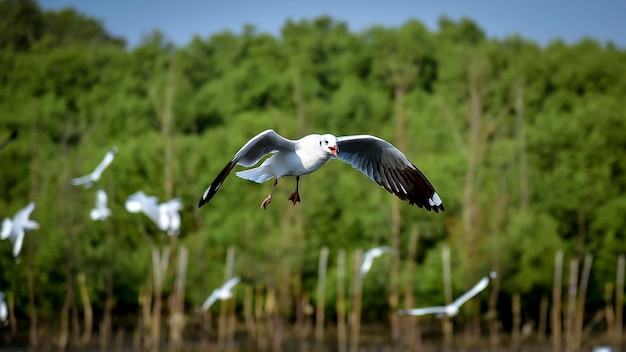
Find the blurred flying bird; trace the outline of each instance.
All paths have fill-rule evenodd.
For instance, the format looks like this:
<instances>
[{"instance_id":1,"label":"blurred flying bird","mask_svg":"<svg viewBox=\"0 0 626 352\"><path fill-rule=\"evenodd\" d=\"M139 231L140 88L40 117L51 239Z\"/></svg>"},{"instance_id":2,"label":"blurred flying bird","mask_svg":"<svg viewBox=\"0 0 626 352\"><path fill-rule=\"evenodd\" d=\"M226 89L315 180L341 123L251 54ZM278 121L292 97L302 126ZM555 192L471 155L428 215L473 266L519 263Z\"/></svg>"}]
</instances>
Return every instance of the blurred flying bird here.
<instances>
[{"instance_id":1,"label":"blurred flying bird","mask_svg":"<svg viewBox=\"0 0 626 352\"><path fill-rule=\"evenodd\" d=\"M611 346L601 345L603 346L596 346L592 348L591 352L616 352L616 350Z\"/></svg>"},{"instance_id":2,"label":"blurred flying bird","mask_svg":"<svg viewBox=\"0 0 626 352\"><path fill-rule=\"evenodd\" d=\"M2 224L2 228L0 232L0 239L4 240L5 239L10 238L13 245L13 255L16 259L18 257L22 247L25 231L39 228L39 223L29 219L30 215L34 209L35 205L32 201L25 207L21 209L17 212L12 220L9 218L5 218Z\"/></svg>"},{"instance_id":3,"label":"blurred flying bird","mask_svg":"<svg viewBox=\"0 0 626 352\"><path fill-rule=\"evenodd\" d=\"M7 306L5 302L5 294L2 292L0 292L0 324L4 325L8 325L8 311Z\"/></svg>"},{"instance_id":4,"label":"blurred flying bird","mask_svg":"<svg viewBox=\"0 0 626 352\"><path fill-rule=\"evenodd\" d=\"M111 210L107 206L107 202L108 198L106 192L102 189L98 189L96 193L96 197L95 208L92 209L90 213L90 218L95 221L103 221L111 215Z\"/></svg>"},{"instance_id":5,"label":"blurred flying bird","mask_svg":"<svg viewBox=\"0 0 626 352\"><path fill-rule=\"evenodd\" d=\"M231 298L233 295L232 288L242 280L237 276L237 277L232 278L220 287L213 290L211 294L206 300L202 306L202 311L207 311L216 300L225 300Z\"/></svg>"},{"instance_id":6,"label":"blurred flying bird","mask_svg":"<svg viewBox=\"0 0 626 352\"><path fill-rule=\"evenodd\" d=\"M118 147L112 147L105 155L105 156L99 165L90 174L77 178L71 180L72 185L78 186L79 185L83 185L87 188L91 187L93 184L99 180L101 176L103 171L111 164L115 156L118 151Z\"/></svg>"},{"instance_id":7,"label":"blurred flying bird","mask_svg":"<svg viewBox=\"0 0 626 352\"><path fill-rule=\"evenodd\" d=\"M166 231L169 236L180 234L179 233L181 221L179 212L182 208L182 203L179 199L175 199L159 204L158 203L158 198L154 196L147 196L141 190L128 197L125 204L127 211L134 213L143 212L147 217L151 219L160 230Z\"/></svg>"},{"instance_id":8,"label":"blurred flying bird","mask_svg":"<svg viewBox=\"0 0 626 352\"><path fill-rule=\"evenodd\" d=\"M496 277L496 273L492 271L489 275L484 277L473 287L467 292L450 304L446 306L441 306L422 308L417 308L402 310L398 310L398 314L417 315L437 314L438 317L446 316L451 317L455 316L458 312L461 306L470 299L482 291L488 286L490 280L494 279Z\"/></svg>"},{"instance_id":9,"label":"blurred flying bird","mask_svg":"<svg viewBox=\"0 0 626 352\"><path fill-rule=\"evenodd\" d=\"M386 253L391 254L396 254L392 247L385 246L376 247L369 250L365 252L360 271L361 276L365 276L368 273L372 266L374 259Z\"/></svg>"},{"instance_id":10,"label":"blurred flying bird","mask_svg":"<svg viewBox=\"0 0 626 352\"><path fill-rule=\"evenodd\" d=\"M350 164L391 193L400 198L427 210L436 212L444 210L443 203L431 184L422 173L403 153L388 142L380 138L368 135L341 136L312 134L295 141L284 138L272 130L267 130L250 139L235 155L219 174L204 193L199 203L199 208L211 200L236 165L250 167L256 164L269 153L274 154L256 168L235 172L238 177L261 183L275 177L271 191L261 204L263 210L269 205L279 179L286 176L296 176L296 188L289 198L295 205L300 199L298 187L300 176L314 172L334 157Z\"/></svg>"},{"instance_id":11,"label":"blurred flying bird","mask_svg":"<svg viewBox=\"0 0 626 352\"><path fill-rule=\"evenodd\" d=\"M0 150L4 149L5 146L18 137L18 130L16 129L14 130L13 130L11 134L4 142L0 144Z\"/></svg>"}]
</instances>

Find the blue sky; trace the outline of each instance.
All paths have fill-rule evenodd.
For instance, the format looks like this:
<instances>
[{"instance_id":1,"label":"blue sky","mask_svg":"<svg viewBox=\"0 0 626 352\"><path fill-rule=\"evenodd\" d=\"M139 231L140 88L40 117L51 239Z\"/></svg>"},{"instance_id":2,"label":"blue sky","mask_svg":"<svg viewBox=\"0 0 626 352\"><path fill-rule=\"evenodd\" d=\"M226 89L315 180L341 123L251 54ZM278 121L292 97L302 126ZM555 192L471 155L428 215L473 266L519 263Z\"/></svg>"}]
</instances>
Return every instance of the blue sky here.
<instances>
[{"instance_id":1,"label":"blue sky","mask_svg":"<svg viewBox=\"0 0 626 352\"><path fill-rule=\"evenodd\" d=\"M555 39L562 39L570 44L588 36L603 43L611 41L621 48L626 48L626 1L610 0L587 1L579 0L533 0L513 1L491 0L445 0L441 1L401 0L372 1L336 0L231 0L227 1L199 0L40 0L43 9L59 9L72 6L83 13L101 19L110 33L126 38L130 46L136 45L144 34L158 28L171 40L178 45L186 45L195 34L205 38L216 32L228 30L238 33L246 23L252 24L260 31L277 35L287 19L310 19L323 15L330 15L333 19L346 22L352 31L360 31L373 25L398 26L410 19L417 19L432 30L436 30L438 17L446 16L454 20L467 17L473 20L491 37L501 38L516 34L544 45Z\"/></svg>"}]
</instances>

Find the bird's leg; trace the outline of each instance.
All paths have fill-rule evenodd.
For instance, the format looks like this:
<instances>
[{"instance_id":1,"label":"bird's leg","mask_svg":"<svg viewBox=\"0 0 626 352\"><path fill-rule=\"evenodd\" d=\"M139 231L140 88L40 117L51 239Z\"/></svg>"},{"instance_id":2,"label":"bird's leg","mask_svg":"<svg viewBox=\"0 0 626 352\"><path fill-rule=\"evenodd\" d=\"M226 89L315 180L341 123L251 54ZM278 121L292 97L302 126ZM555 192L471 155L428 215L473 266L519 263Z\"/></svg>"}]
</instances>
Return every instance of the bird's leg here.
<instances>
[{"instance_id":1,"label":"bird's leg","mask_svg":"<svg viewBox=\"0 0 626 352\"><path fill-rule=\"evenodd\" d=\"M292 201L295 207L296 203L296 202L300 202L300 198L298 189L299 181L300 176L296 176L296 187L293 193L292 192L288 199Z\"/></svg>"},{"instance_id":2,"label":"bird's leg","mask_svg":"<svg viewBox=\"0 0 626 352\"><path fill-rule=\"evenodd\" d=\"M278 182L278 178L276 178L273 185L272 189L268 196L264 199L261 205L261 208L266 209L269 204L270 203L274 192L277 184Z\"/></svg>"}]
</instances>

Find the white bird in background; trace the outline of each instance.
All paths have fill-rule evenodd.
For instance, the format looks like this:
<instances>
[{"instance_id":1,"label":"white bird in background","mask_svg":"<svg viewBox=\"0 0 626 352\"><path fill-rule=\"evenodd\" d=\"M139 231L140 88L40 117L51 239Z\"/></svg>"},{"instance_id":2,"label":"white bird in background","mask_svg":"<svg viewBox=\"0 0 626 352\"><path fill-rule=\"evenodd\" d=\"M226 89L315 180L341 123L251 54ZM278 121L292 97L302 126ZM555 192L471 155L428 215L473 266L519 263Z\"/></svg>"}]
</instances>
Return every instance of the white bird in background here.
<instances>
[{"instance_id":1,"label":"white bird in background","mask_svg":"<svg viewBox=\"0 0 626 352\"><path fill-rule=\"evenodd\" d=\"M611 346L596 346L592 348L591 352L616 352L616 350Z\"/></svg>"},{"instance_id":2,"label":"white bird in background","mask_svg":"<svg viewBox=\"0 0 626 352\"><path fill-rule=\"evenodd\" d=\"M83 185L87 188L91 187L93 184L99 180L103 172L112 162L115 156L118 151L118 147L113 147L108 151L103 159L99 165L90 174L77 178L71 180L72 185L78 186L79 185Z\"/></svg>"},{"instance_id":3,"label":"white bird in background","mask_svg":"<svg viewBox=\"0 0 626 352\"><path fill-rule=\"evenodd\" d=\"M179 233L181 221L179 212L182 208L182 202L178 199L174 199L164 203L158 204L158 198L154 196L147 196L141 190L128 197L125 203L126 210L133 213L143 212L147 217L151 219L160 230L165 231L171 236Z\"/></svg>"},{"instance_id":4,"label":"white bird in background","mask_svg":"<svg viewBox=\"0 0 626 352\"><path fill-rule=\"evenodd\" d=\"M174 199L167 202L163 203L159 205L159 218L161 222L160 228L165 231L166 231L169 236L178 235L180 230L181 220L179 211L182 209L183 205L180 199Z\"/></svg>"},{"instance_id":5,"label":"white bird in background","mask_svg":"<svg viewBox=\"0 0 626 352\"><path fill-rule=\"evenodd\" d=\"M4 240L5 239L10 238L13 245L13 255L16 259L18 257L22 247L25 231L39 228L39 223L29 219L30 215L34 209L35 205L32 201L25 207L21 209L17 212L12 220L9 218L5 218L2 224L2 228L0 232L0 239Z\"/></svg>"},{"instance_id":6,"label":"white bird in background","mask_svg":"<svg viewBox=\"0 0 626 352\"><path fill-rule=\"evenodd\" d=\"M233 295L232 288L241 281L239 276L232 278L220 287L213 290L211 294L206 300L202 306L202 311L207 311L216 300L225 300L231 298Z\"/></svg>"},{"instance_id":7,"label":"white bird in background","mask_svg":"<svg viewBox=\"0 0 626 352\"><path fill-rule=\"evenodd\" d=\"M102 189L97 189L96 195L95 208L90 211L90 218L95 221L103 221L111 215L111 210L107 206L107 202L108 198L106 192Z\"/></svg>"},{"instance_id":8,"label":"white bird in background","mask_svg":"<svg viewBox=\"0 0 626 352\"><path fill-rule=\"evenodd\" d=\"M402 310L398 310L398 314L414 315L418 316L419 315L436 314L440 317L446 316L451 317L455 316L458 312L460 307L471 298L473 297L485 289L488 285L490 280L494 279L498 275L492 271L489 275L484 277L473 287L467 292L450 304L446 306L441 306L422 308L417 308Z\"/></svg>"},{"instance_id":9,"label":"white bird in background","mask_svg":"<svg viewBox=\"0 0 626 352\"><path fill-rule=\"evenodd\" d=\"M5 302L5 296L3 292L0 292L0 323L4 325L8 325L8 311L7 306Z\"/></svg>"},{"instance_id":10,"label":"white bird in background","mask_svg":"<svg viewBox=\"0 0 626 352\"><path fill-rule=\"evenodd\" d=\"M376 247L369 250L365 252L360 271L361 276L365 276L368 273L372 266L374 259L386 253L391 254L396 254L392 247L385 246Z\"/></svg>"},{"instance_id":11,"label":"white bird in background","mask_svg":"<svg viewBox=\"0 0 626 352\"><path fill-rule=\"evenodd\" d=\"M256 164L269 153L274 154L256 168L235 172L239 177L261 183L275 177L272 189L261 205L264 210L270 203L279 178L287 176L296 176L296 188L289 198L295 205L300 199L298 188L300 176L314 172L334 157L350 164L391 193L400 198L427 210L436 212L444 210L443 203L431 184L418 168L399 150L385 140L369 135L360 135L336 137L330 134L312 134L295 141L284 138L272 130L267 130L250 139L223 169L204 193L199 203L199 208L211 200L236 165L250 167Z\"/></svg>"}]
</instances>

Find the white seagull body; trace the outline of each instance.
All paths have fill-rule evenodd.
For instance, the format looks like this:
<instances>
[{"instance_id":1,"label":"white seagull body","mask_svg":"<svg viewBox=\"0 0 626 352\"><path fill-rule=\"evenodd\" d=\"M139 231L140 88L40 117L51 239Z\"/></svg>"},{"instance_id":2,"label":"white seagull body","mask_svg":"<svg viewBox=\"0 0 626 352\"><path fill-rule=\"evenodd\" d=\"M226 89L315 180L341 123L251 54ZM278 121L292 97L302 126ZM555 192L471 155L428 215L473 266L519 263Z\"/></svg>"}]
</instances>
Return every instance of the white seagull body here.
<instances>
[{"instance_id":1,"label":"white seagull body","mask_svg":"<svg viewBox=\"0 0 626 352\"><path fill-rule=\"evenodd\" d=\"M224 300L231 298L233 295L232 288L241 281L239 276L232 278L220 287L213 290L210 296L206 300L202 306L202 311L207 311L213 303L219 299Z\"/></svg>"},{"instance_id":2,"label":"white seagull body","mask_svg":"<svg viewBox=\"0 0 626 352\"><path fill-rule=\"evenodd\" d=\"M0 323L4 325L8 325L8 311L7 306L5 300L4 301L5 296L3 292L0 292Z\"/></svg>"},{"instance_id":3,"label":"white seagull body","mask_svg":"<svg viewBox=\"0 0 626 352\"><path fill-rule=\"evenodd\" d=\"M39 223L29 219L30 215L34 209L35 205L32 201L28 205L17 212L12 220L9 218L5 218L2 224L2 228L0 232L0 239L4 240L5 239L10 238L13 244L13 255L16 259L18 257L22 247L25 231L39 228Z\"/></svg>"},{"instance_id":4,"label":"white seagull body","mask_svg":"<svg viewBox=\"0 0 626 352\"><path fill-rule=\"evenodd\" d=\"M269 153L273 155L256 168L240 171L235 174L239 177L261 183L275 177L274 185L268 197L260 204L265 209L272 198L278 179L288 176L296 176L296 188L289 198L294 204L300 201L298 189L299 177L314 172L334 157L350 164L391 193L400 198L427 210L437 212L444 209L442 201L429 181L415 165L409 161L405 155L390 143L380 138L368 135L341 136L312 134L295 141L284 138L272 130L267 130L250 139L235 155L219 174L204 193L199 203L199 208L211 200L236 165L250 167L256 164Z\"/></svg>"},{"instance_id":5,"label":"white seagull body","mask_svg":"<svg viewBox=\"0 0 626 352\"><path fill-rule=\"evenodd\" d=\"M111 210L107 206L108 197L105 191L101 189L98 189L96 196L95 208L90 211L90 218L95 221L103 221L111 215Z\"/></svg>"},{"instance_id":6,"label":"white seagull body","mask_svg":"<svg viewBox=\"0 0 626 352\"><path fill-rule=\"evenodd\" d=\"M167 202L163 203L159 205L159 217L161 224L160 226L162 230L166 231L168 235L172 236L174 235L178 235L180 230L181 220L179 212L183 208L182 202L178 199L174 199Z\"/></svg>"},{"instance_id":7,"label":"white seagull body","mask_svg":"<svg viewBox=\"0 0 626 352\"><path fill-rule=\"evenodd\" d=\"M372 266L374 259L386 253L391 254L396 254L392 247L385 246L380 247L376 247L369 250L365 252L360 271L361 276L365 276L368 273Z\"/></svg>"},{"instance_id":8,"label":"white seagull body","mask_svg":"<svg viewBox=\"0 0 626 352\"><path fill-rule=\"evenodd\" d=\"M422 308L417 308L402 310L398 310L399 314L413 315L417 316L421 315L436 314L441 317L445 316L452 317L456 315L463 304L482 291L488 286L490 280L496 278L496 273L492 271L489 275L484 277L473 287L467 292L450 304L446 306L441 306Z\"/></svg>"},{"instance_id":9,"label":"white seagull body","mask_svg":"<svg viewBox=\"0 0 626 352\"><path fill-rule=\"evenodd\" d=\"M112 162L118 150L117 147L113 147L108 151L103 159L99 165L90 174L77 178L71 180L72 185L78 186L79 185L83 185L87 188L91 187L93 184L99 180L103 172Z\"/></svg>"},{"instance_id":10,"label":"white seagull body","mask_svg":"<svg viewBox=\"0 0 626 352\"><path fill-rule=\"evenodd\" d=\"M164 203L158 204L158 198L154 196L147 196L141 190L128 197L125 204L127 211L134 213L142 212L155 223L160 230L165 231L171 236L179 233L181 221L179 212L182 208L182 202L178 199L174 199Z\"/></svg>"}]
</instances>

